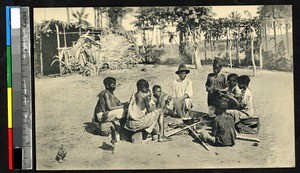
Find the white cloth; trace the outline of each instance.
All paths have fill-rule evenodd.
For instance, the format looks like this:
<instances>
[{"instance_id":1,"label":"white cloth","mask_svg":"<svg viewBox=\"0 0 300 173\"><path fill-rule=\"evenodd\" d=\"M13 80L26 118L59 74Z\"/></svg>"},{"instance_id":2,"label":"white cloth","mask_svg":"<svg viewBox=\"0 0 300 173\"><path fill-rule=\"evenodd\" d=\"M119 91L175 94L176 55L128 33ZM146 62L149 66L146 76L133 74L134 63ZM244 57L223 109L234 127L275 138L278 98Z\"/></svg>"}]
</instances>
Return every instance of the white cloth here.
<instances>
[{"instance_id":1,"label":"white cloth","mask_svg":"<svg viewBox=\"0 0 300 173\"><path fill-rule=\"evenodd\" d=\"M154 110L150 112L146 113L146 108L143 110L139 110L141 109L137 106L135 98L135 95L131 95L133 96L131 97L128 109L128 113L127 126L128 128L133 130L134 131L145 129L148 133L151 133L155 127L158 121L159 116L159 112L158 110Z\"/></svg>"},{"instance_id":2,"label":"white cloth","mask_svg":"<svg viewBox=\"0 0 300 173\"><path fill-rule=\"evenodd\" d=\"M237 84L236 86L231 89L231 91L229 88L229 93L232 93L235 97L239 96L240 97L242 95L241 90L238 86Z\"/></svg>"},{"instance_id":3,"label":"white cloth","mask_svg":"<svg viewBox=\"0 0 300 173\"><path fill-rule=\"evenodd\" d=\"M192 81L186 78L182 81L179 79L175 80L173 83L173 98L177 98L182 97L186 94L188 95L191 100L193 96Z\"/></svg>"},{"instance_id":4,"label":"white cloth","mask_svg":"<svg viewBox=\"0 0 300 173\"><path fill-rule=\"evenodd\" d=\"M128 118L130 118L134 120L137 120L143 117L144 115L145 117L146 111L146 107L144 110L140 110L136 103L135 96L135 94L133 94L130 100L128 110Z\"/></svg>"},{"instance_id":5,"label":"white cloth","mask_svg":"<svg viewBox=\"0 0 300 173\"><path fill-rule=\"evenodd\" d=\"M245 108L241 110L246 113L250 116L252 117L254 113L253 105L252 100L252 94L250 89L248 88L247 87L245 91L242 91L242 98L241 102L242 104Z\"/></svg>"}]
</instances>

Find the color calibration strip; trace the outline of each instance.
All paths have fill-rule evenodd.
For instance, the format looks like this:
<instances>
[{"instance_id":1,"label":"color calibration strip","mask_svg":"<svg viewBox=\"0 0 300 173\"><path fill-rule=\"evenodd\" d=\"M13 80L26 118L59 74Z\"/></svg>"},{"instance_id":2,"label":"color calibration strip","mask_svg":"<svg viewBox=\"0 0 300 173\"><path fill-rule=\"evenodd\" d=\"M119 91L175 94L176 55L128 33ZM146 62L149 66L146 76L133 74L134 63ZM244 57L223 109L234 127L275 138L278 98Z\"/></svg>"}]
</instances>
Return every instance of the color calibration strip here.
<instances>
[{"instance_id":1,"label":"color calibration strip","mask_svg":"<svg viewBox=\"0 0 300 173\"><path fill-rule=\"evenodd\" d=\"M8 106L8 170L21 169L32 169L32 112L31 97L32 99L31 90L31 68L30 45L30 34L29 11L29 7L22 7L6 6L6 37L7 59L7 90L8 98L7 96Z\"/></svg>"},{"instance_id":2,"label":"color calibration strip","mask_svg":"<svg viewBox=\"0 0 300 173\"><path fill-rule=\"evenodd\" d=\"M10 19L11 18L10 11L11 7L7 6L6 9L6 44L7 72L7 88L8 116L8 168L9 170L13 170L13 140L12 121L12 84L11 80L12 76L11 65L11 36L10 32L11 28Z\"/></svg>"}]
</instances>

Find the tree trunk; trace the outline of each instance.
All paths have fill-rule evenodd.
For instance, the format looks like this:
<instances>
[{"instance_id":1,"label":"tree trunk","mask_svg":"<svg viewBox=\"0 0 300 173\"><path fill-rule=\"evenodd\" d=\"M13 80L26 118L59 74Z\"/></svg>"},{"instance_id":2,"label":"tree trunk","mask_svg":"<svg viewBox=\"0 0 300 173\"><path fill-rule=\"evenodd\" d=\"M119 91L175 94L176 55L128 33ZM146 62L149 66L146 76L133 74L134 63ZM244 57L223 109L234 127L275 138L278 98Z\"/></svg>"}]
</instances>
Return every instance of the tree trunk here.
<instances>
[{"instance_id":1,"label":"tree trunk","mask_svg":"<svg viewBox=\"0 0 300 173\"><path fill-rule=\"evenodd\" d=\"M179 32L179 44L182 45L183 43L183 34L181 30Z\"/></svg>"},{"instance_id":2,"label":"tree trunk","mask_svg":"<svg viewBox=\"0 0 300 173\"><path fill-rule=\"evenodd\" d=\"M204 39L204 53L205 59L207 62L207 52L206 39Z\"/></svg>"},{"instance_id":3,"label":"tree trunk","mask_svg":"<svg viewBox=\"0 0 300 173\"><path fill-rule=\"evenodd\" d=\"M240 31L239 30L241 29L238 28L237 36L235 37L237 37L236 40L236 51L238 63L238 66L240 66L241 61L240 63L239 50L239 35Z\"/></svg>"},{"instance_id":4,"label":"tree trunk","mask_svg":"<svg viewBox=\"0 0 300 173\"><path fill-rule=\"evenodd\" d=\"M260 65L260 69L263 69L263 65L262 52L262 41L260 42L259 53Z\"/></svg>"},{"instance_id":5,"label":"tree trunk","mask_svg":"<svg viewBox=\"0 0 300 173\"><path fill-rule=\"evenodd\" d=\"M210 50L209 54L210 52L210 59L213 59L212 54L212 45L211 34L209 34L209 40Z\"/></svg>"},{"instance_id":6,"label":"tree trunk","mask_svg":"<svg viewBox=\"0 0 300 173\"><path fill-rule=\"evenodd\" d=\"M151 45L153 45L154 35L154 29L153 27L152 32Z\"/></svg>"},{"instance_id":7,"label":"tree trunk","mask_svg":"<svg viewBox=\"0 0 300 173\"><path fill-rule=\"evenodd\" d=\"M272 5L272 8L273 12L272 10L273 18L273 24L274 38L274 49L276 55L277 52L277 46L276 31L276 25L275 16L275 12L274 5Z\"/></svg>"},{"instance_id":8,"label":"tree trunk","mask_svg":"<svg viewBox=\"0 0 300 173\"><path fill-rule=\"evenodd\" d=\"M283 42L284 38L282 32L282 27L280 25L280 29L281 39Z\"/></svg>"},{"instance_id":9,"label":"tree trunk","mask_svg":"<svg viewBox=\"0 0 300 173\"><path fill-rule=\"evenodd\" d=\"M173 43L171 39L171 58L173 58Z\"/></svg>"},{"instance_id":10,"label":"tree trunk","mask_svg":"<svg viewBox=\"0 0 300 173\"><path fill-rule=\"evenodd\" d=\"M197 48L196 49L194 55L195 53L194 57L195 55L195 68L198 69L201 67L201 63L200 50L200 45L195 47Z\"/></svg>"},{"instance_id":11,"label":"tree trunk","mask_svg":"<svg viewBox=\"0 0 300 173\"><path fill-rule=\"evenodd\" d=\"M254 57L254 37L251 37L251 58L253 66L253 76L256 76L256 67Z\"/></svg>"},{"instance_id":12,"label":"tree trunk","mask_svg":"<svg viewBox=\"0 0 300 173\"><path fill-rule=\"evenodd\" d=\"M69 12L69 8L66 8L67 12L67 19L68 25L70 22L70 17Z\"/></svg>"},{"instance_id":13,"label":"tree trunk","mask_svg":"<svg viewBox=\"0 0 300 173\"><path fill-rule=\"evenodd\" d=\"M265 33L264 32L265 38L265 47L267 53L268 50L268 44L267 31L267 25L265 21L264 25L264 29Z\"/></svg>"},{"instance_id":14,"label":"tree trunk","mask_svg":"<svg viewBox=\"0 0 300 173\"><path fill-rule=\"evenodd\" d=\"M101 11L99 8L97 11L97 27L100 27L102 21L100 20L102 20L101 17Z\"/></svg>"},{"instance_id":15,"label":"tree trunk","mask_svg":"<svg viewBox=\"0 0 300 173\"><path fill-rule=\"evenodd\" d=\"M160 47L158 45L158 29L159 28L155 27L156 35L156 48Z\"/></svg>"},{"instance_id":16,"label":"tree trunk","mask_svg":"<svg viewBox=\"0 0 300 173\"><path fill-rule=\"evenodd\" d=\"M40 40L40 49L39 47L40 51L40 61L41 67L40 68L41 72L41 76L43 76L43 53L42 48L43 50L42 43L42 35L41 33Z\"/></svg>"},{"instance_id":17,"label":"tree trunk","mask_svg":"<svg viewBox=\"0 0 300 173\"><path fill-rule=\"evenodd\" d=\"M290 52L289 39L288 28L288 24L287 22L285 26L286 32L286 38L287 52L287 58L290 59Z\"/></svg>"},{"instance_id":18,"label":"tree trunk","mask_svg":"<svg viewBox=\"0 0 300 173\"><path fill-rule=\"evenodd\" d=\"M274 50L276 55L277 51L277 41L276 36L277 38L276 33L276 23L274 19L273 23L274 37Z\"/></svg>"},{"instance_id":19,"label":"tree trunk","mask_svg":"<svg viewBox=\"0 0 300 173\"><path fill-rule=\"evenodd\" d=\"M232 68L232 63L231 48L231 42L230 35L230 31L231 30L227 29L227 38L229 42L228 45L228 50L229 58L230 68Z\"/></svg>"}]
</instances>

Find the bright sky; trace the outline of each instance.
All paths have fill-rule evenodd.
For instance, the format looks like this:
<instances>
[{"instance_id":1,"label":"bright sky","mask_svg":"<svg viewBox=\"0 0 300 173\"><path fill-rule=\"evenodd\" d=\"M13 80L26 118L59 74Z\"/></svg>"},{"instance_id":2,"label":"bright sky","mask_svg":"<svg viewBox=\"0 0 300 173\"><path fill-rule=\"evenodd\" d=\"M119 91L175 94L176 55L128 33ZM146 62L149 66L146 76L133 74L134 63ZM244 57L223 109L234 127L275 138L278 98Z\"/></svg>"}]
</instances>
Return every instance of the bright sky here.
<instances>
[{"instance_id":1,"label":"bright sky","mask_svg":"<svg viewBox=\"0 0 300 173\"><path fill-rule=\"evenodd\" d=\"M63 21L67 22L67 17L66 8L35 8L34 11L34 21L38 23L40 23L44 20L49 20L54 19ZM253 17L258 15L256 13L258 6L212 6L212 11L216 14L215 18L224 17L228 17L228 16L232 11L236 11L242 15L242 17L246 17L244 11L247 10L251 13ZM86 13L90 13L87 19L93 26L94 22L94 12L93 8L86 8ZM134 21L134 17L126 14L124 24L126 23L126 26L130 28L129 24L133 21ZM68 8L70 9L70 13L71 21L72 23L73 18L71 15L71 11L78 11L82 8Z\"/></svg>"},{"instance_id":2,"label":"bright sky","mask_svg":"<svg viewBox=\"0 0 300 173\"><path fill-rule=\"evenodd\" d=\"M258 6L212 6L212 11L217 14L215 18L224 17L228 17L228 16L232 11L236 11L241 14L242 19L247 17L244 12L246 10L248 10L252 15L252 17L254 17L258 15L256 14Z\"/></svg>"}]
</instances>

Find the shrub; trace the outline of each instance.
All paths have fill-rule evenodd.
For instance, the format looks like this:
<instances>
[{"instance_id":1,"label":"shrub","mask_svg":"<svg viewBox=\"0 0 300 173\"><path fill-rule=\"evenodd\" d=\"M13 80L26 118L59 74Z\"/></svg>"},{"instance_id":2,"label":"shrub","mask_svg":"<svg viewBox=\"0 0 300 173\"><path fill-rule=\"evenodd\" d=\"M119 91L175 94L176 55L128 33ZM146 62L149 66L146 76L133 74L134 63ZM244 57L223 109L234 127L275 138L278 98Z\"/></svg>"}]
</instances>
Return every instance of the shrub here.
<instances>
[{"instance_id":1,"label":"shrub","mask_svg":"<svg viewBox=\"0 0 300 173\"><path fill-rule=\"evenodd\" d=\"M292 61L285 58L281 58L275 61L276 67L277 70L282 71L292 71L293 67L292 63L293 65L293 62Z\"/></svg>"},{"instance_id":2,"label":"shrub","mask_svg":"<svg viewBox=\"0 0 300 173\"><path fill-rule=\"evenodd\" d=\"M156 46L151 45L147 45L146 47L145 45L143 49L143 46L140 46L139 49L139 53L142 59L142 62L148 64L156 63L160 63L161 62L160 58L165 52L165 50L154 47ZM143 50L144 49L146 50Z\"/></svg>"},{"instance_id":3,"label":"shrub","mask_svg":"<svg viewBox=\"0 0 300 173\"><path fill-rule=\"evenodd\" d=\"M168 58L164 61L160 63L162 64L167 65L177 65L182 63L182 60L178 58Z\"/></svg>"}]
</instances>

